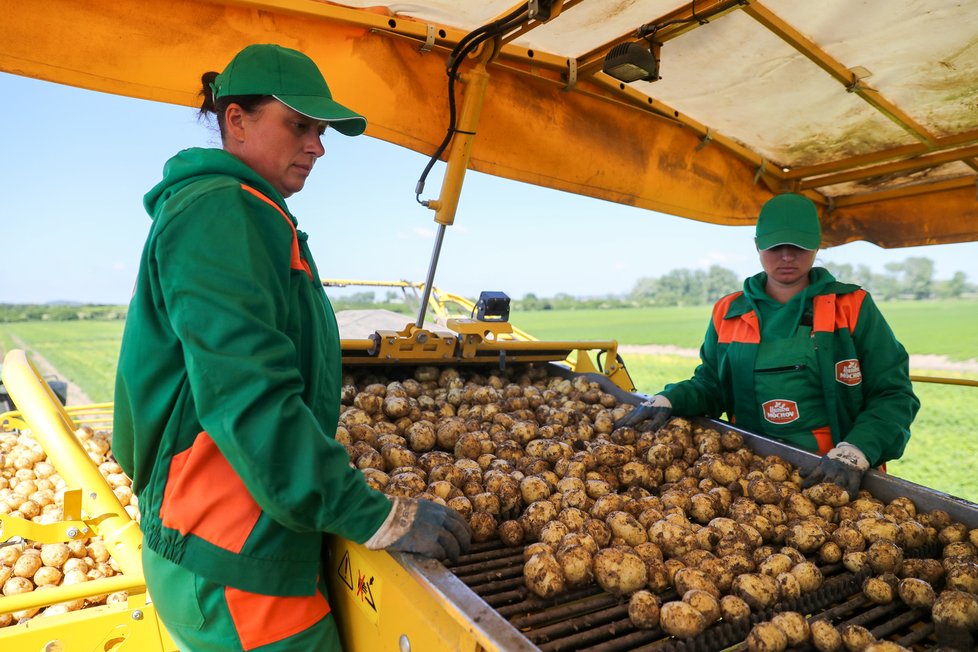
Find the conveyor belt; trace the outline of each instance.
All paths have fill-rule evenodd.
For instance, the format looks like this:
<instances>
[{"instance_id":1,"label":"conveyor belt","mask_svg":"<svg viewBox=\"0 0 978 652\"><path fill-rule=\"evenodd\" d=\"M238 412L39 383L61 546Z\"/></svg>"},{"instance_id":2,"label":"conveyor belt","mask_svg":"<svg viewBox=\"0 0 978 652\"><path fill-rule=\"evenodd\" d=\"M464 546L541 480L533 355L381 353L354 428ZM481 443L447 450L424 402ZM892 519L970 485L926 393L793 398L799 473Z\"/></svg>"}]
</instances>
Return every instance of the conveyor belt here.
<instances>
[{"instance_id":1,"label":"conveyor belt","mask_svg":"<svg viewBox=\"0 0 978 652\"><path fill-rule=\"evenodd\" d=\"M564 594L553 600L544 600L530 593L522 579L523 547L504 547L498 540L474 545L470 552L448 568L454 575L540 650L546 652L578 651L601 652L647 651L676 652L709 652L726 649L745 650L743 642L754 623L768 619L777 611L798 611L812 619L829 619L834 626L853 624L865 627L879 640L890 640L911 649L925 649L945 645L962 650L974 649L970 636L963 638L961 633L943 632L938 637L927 611L909 608L899 600L887 605L873 605L861 594L861 584L868 574L852 574L840 564L824 564L813 558L825 577L822 587L797 599L778 603L774 608L753 614L749 623L716 623L697 638L685 640L674 639L659 629L642 630L632 626L627 613L627 600L605 593L596 585ZM929 557L940 551L938 546L926 550L908 551L907 557ZM679 599L672 589L659 595L663 602Z\"/></svg>"}]
</instances>

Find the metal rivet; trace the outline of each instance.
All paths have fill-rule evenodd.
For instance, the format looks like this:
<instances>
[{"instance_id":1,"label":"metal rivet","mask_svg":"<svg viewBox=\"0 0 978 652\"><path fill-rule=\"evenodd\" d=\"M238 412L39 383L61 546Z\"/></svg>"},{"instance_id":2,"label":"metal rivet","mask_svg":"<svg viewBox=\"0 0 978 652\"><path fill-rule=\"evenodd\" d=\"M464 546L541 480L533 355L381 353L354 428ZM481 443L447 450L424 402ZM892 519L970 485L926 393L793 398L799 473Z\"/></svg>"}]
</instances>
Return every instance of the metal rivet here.
<instances>
[{"instance_id":1,"label":"metal rivet","mask_svg":"<svg viewBox=\"0 0 978 652\"><path fill-rule=\"evenodd\" d=\"M411 648L410 641L406 635L402 634L399 638L399 652L410 652Z\"/></svg>"},{"instance_id":2,"label":"metal rivet","mask_svg":"<svg viewBox=\"0 0 978 652\"><path fill-rule=\"evenodd\" d=\"M69 537L73 539L74 538L78 536L79 532L77 528L75 527L69 527L66 532L68 536Z\"/></svg>"},{"instance_id":3,"label":"metal rivet","mask_svg":"<svg viewBox=\"0 0 978 652\"><path fill-rule=\"evenodd\" d=\"M93 500L97 498L97 494L95 492L91 492L93 493L90 493L89 498Z\"/></svg>"},{"instance_id":4,"label":"metal rivet","mask_svg":"<svg viewBox=\"0 0 978 652\"><path fill-rule=\"evenodd\" d=\"M137 609L132 612L132 619L138 621L142 619L143 615L142 611Z\"/></svg>"},{"instance_id":5,"label":"metal rivet","mask_svg":"<svg viewBox=\"0 0 978 652\"><path fill-rule=\"evenodd\" d=\"M61 641L56 640L46 643L43 649L43 652L64 652L64 646Z\"/></svg>"}]
</instances>

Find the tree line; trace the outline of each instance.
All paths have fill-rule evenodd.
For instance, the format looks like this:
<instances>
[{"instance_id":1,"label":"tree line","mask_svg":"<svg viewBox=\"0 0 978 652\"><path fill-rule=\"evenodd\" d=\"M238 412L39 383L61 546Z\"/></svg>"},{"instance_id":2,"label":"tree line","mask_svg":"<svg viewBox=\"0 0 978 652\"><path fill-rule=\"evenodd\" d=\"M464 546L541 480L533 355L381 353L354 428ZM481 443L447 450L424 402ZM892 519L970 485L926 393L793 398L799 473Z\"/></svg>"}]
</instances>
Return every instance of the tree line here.
<instances>
[{"instance_id":1,"label":"tree line","mask_svg":"<svg viewBox=\"0 0 978 652\"><path fill-rule=\"evenodd\" d=\"M711 304L723 296L740 288L744 280L728 269L714 264L708 270L674 269L660 277L640 277L629 292L620 295L610 294L598 297L576 297L567 293L558 293L552 297L539 297L532 292L520 299L512 299L512 308L522 310L560 310L598 308L606 309L657 306L689 306ZM824 265L838 280L858 284L871 293L878 301L899 300L955 299L977 296L978 286L969 282L964 272L955 272L950 279L935 279L934 274L934 261L925 257L911 257L901 262L888 263L883 273L873 273L867 265L857 265L828 263ZM127 306L109 305L53 304L0 304L0 322L36 321L106 320L125 319ZM346 296L330 297L334 310L367 309L380 308L410 314L416 307L405 304L400 292L388 291L380 298L372 291L365 291Z\"/></svg>"}]
</instances>

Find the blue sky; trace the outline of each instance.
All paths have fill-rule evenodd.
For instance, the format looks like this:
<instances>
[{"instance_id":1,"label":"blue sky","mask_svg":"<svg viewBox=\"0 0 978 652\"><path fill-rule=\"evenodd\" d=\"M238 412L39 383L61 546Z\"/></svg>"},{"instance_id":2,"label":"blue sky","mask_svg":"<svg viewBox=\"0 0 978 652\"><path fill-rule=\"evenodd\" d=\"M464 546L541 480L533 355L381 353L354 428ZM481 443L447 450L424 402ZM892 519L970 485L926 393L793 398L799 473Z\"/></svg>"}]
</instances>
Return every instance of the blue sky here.
<instances>
[{"instance_id":1,"label":"blue sky","mask_svg":"<svg viewBox=\"0 0 978 652\"><path fill-rule=\"evenodd\" d=\"M0 266L0 303L40 303L59 300L99 303L127 303L134 283L140 251L150 222L141 204L143 194L159 180L163 163L182 147L219 145L215 128L198 120L193 109L92 92L0 73L2 128L0 132L0 221L4 245ZM448 227L434 285L462 295L477 296L480 290L500 290L517 299L529 292L548 297L560 292L581 296L627 293L641 276L658 276L677 268L705 268L717 263L744 277L759 270L750 227L721 227L468 172L454 226ZM309 241L322 275L333 278L424 281L436 232L433 213L415 203L414 186L427 160L422 155L369 137L347 138L331 131L325 141L326 152L303 191L288 201ZM867 264L875 271L911 256L927 256L935 261L937 279L964 270L971 282L978 282L978 243L886 250L860 241L820 252L820 262ZM438 164L429 176L424 197L433 198L438 195L443 167Z\"/></svg>"}]
</instances>

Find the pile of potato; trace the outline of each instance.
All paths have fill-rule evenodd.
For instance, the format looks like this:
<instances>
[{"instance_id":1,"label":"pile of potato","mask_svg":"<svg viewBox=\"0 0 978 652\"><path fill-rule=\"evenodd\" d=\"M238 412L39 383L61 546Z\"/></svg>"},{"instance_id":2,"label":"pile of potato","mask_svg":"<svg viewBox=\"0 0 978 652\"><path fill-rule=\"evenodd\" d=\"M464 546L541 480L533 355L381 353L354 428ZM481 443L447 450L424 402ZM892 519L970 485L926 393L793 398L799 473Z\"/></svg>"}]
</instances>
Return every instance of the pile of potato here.
<instances>
[{"instance_id":1,"label":"pile of potato","mask_svg":"<svg viewBox=\"0 0 978 652\"><path fill-rule=\"evenodd\" d=\"M337 437L372 486L389 494L425 498L450 506L468 519L476 542L498 537L505 545L524 545L524 580L531 592L546 599L596 582L605 591L628 599L630 620L639 628L661 628L671 636L693 637L718 620L734 621L819 588L824 579L817 563L838 563L855 572L870 572L863 590L877 604L899 599L914 607L932 608L934 621L978 629L978 531L953 522L942 510L919 514L910 499L900 497L886 505L863 491L855 502L838 486L824 483L801 492L798 470L777 456L761 457L746 449L738 432L699 426L677 417L656 432L613 425L631 409L584 378L549 377L542 367L524 366L480 374L465 369L421 367L398 379L367 370L344 378L343 405ZM823 621L813 628L785 614L775 625L765 624L749 640L751 650L777 650L809 640L820 650L852 649L861 632L839 631ZM904 559L903 550L937 542L944 544L943 559ZM662 604L658 594L674 588L680 599ZM826 634L825 625L840 636Z\"/></svg>"},{"instance_id":2,"label":"pile of potato","mask_svg":"<svg viewBox=\"0 0 978 652\"><path fill-rule=\"evenodd\" d=\"M69 584L75 584L118 574L120 570L99 536L63 543L42 544L38 543L6 545L0 548L0 592L7 596ZM63 493L69 487L48 461L39 443L26 432L0 432L0 512L39 523L51 523L63 520ZM76 433L87 452L130 515L138 520L138 503L130 488L131 482L111 456L109 432L94 432L85 426ZM50 616L95 605L127 601L126 592L118 592L0 616L0 627L21 623L37 615Z\"/></svg>"},{"instance_id":3,"label":"pile of potato","mask_svg":"<svg viewBox=\"0 0 978 652\"><path fill-rule=\"evenodd\" d=\"M886 504L863 491L854 502L836 485L821 484L801 492L798 471L777 456L759 457L746 448L739 432L696 425L677 417L656 432L613 425L631 409L582 376L571 379L547 375L546 366L522 365L489 372L449 367L359 369L344 376L337 438L371 486L388 494L429 499L449 506L469 520L476 542L498 538L508 546L524 546L524 580L530 591L544 599L594 584L628 602L629 618L637 628L657 628L680 638L694 637L716 621L741 621L780 602L818 589L824 579L817 563L837 563L867 576L863 588L868 600L881 605L899 599L913 608L930 609L936 626L978 631L978 534L938 510L920 514L911 500L901 497ZM119 572L102 542L95 538L80 543L0 547L0 585L6 595L89 580ZM60 519L64 483L29 434L0 433L0 511L46 523ZM898 650L890 641L875 642L869 631L784 612L754 626L746 642L750 650L780 650L810 643L820 650ZM82 428L77 435L129 513L138 520L138 506L128 479L110 456L110 434ZM48 607L42 616L126 598L121 594ZM939 542L941 559L911 559L904 551ZM22 621L35 613L0 616L0 626ZM663 604L659 595L673 588L679 598Z\"/></svg>"}]
</instances>

